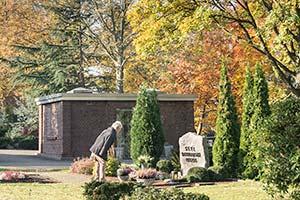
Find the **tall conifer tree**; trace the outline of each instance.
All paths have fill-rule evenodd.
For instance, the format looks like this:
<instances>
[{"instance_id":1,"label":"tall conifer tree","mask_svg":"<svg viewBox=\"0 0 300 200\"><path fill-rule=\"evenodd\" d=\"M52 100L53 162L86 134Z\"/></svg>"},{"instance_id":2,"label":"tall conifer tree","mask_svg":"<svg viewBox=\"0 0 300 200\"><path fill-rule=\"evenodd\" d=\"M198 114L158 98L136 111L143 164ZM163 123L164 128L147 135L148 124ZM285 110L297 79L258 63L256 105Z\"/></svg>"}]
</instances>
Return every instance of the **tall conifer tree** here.
<instances>
[{"instance_id":1,"label":"tall conifer tree","mask_svg":"<svg viewBox=\"0 0 300 200\"><path fill-rule=\"evenodd\" d=\"M256 65L255 68L256 73L255 74L253 93L253 97L252 101L254 102L253 108L254 108L253 114L251 118L250 127L251 134L250 135L250 141L251 145L247 155L248 159L248 164L243 174L247 178L257 178L259 171L259 161L260 153L258 148L258 144L260 141L261 136L259 130L263 125L264 120L268 117L271 113L270 107L268 101L268 86L263 73L262 69L260 65Z\"/></svg>"},{"instance_id":2,"label":"tall conifer tree","mask_svg":"<svg viewBox=\"0 0 300 200\"><path fill-rule=\"evenodd\" d=\"M250 66L248 66L246 72L244 87L243 94L243 102L242 121L241 130L240 145L239 156L241 171L242 172L248 164L247 152L249 151L250 145L250 132L251 134L250 127L250 123L253 113L254 108L253 105L253 95L254 79L251 71Z\"/></svg>"},{"instance_id":3,"label":"tall conifer tree","mask_svg":"<svg viewBox=\"0 0 300 200\"><path fill-rule=\"evenodd\" d=\"M37 45L33 46L17 46L23 53L11 62L12 66L18 69L17 79L23 83L27 83L31 85L33 89L40 90L42 94L47 94L55 92L64 92L79 86L82 87L87 86L91 81L86 79L85 75L85 71L92 59L96 57L88 52L88 39L85 35L87 27L85 21L89 16L88 12L84 12L84 4L87 0L52 0L39 5L38 8L45 11L47 15L52 16L53 24L49 27L49 38Z\"/></svg>"},{"instance_id":4,"label":"tall conifer tree","mask_svg":"<svg viewBox=\"0 0 300 200\"><path fill-rule=\"evenodd\" d=\"M142 88L139 93L138 99L134 108L131 123L130 138L131 136L131 155L134 161L137 161L138 157L142 155L148 155L154 158L153 165L158 161L163 151L164 141L164 134L162 126L160 114L160 110L157 99L157 93L153 90L147 90L144 88Z\"/></svg>"},{"instance_id":5,"label":"tall conifer tree","mask_svg":"<svg viewBox=\"0 0 300 200\"><path fill-rule=\"evenodd\" d=\"M238 169L238 156L240 136L240 127L238 122L236 105L231 90L231 85L227 73L226 67L223 64L221 71L220 79L219 84L219 98L218 113L216 125L216 136L215 141L213 147L213 162L215 166L219 166L224 168L224 172L230 177L236 177Z\"/></svg>"}]
</instances>

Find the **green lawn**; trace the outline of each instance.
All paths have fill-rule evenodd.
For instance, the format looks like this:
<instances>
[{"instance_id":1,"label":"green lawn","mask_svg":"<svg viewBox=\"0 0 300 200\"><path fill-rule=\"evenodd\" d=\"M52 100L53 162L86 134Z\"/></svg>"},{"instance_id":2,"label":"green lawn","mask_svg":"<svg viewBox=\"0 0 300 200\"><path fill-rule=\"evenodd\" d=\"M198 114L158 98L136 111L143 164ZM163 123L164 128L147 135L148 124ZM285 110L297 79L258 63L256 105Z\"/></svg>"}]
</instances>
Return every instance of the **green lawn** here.
<instances>
[{"instance_id":1,"label":"green lawn","mask_svg":"<svg viewBox=\"0 0 300 200\"><path fill-rule=\"evenodd\" d=\"M203 193L209 196L211 200L265 200L270 199L264 191L263 191L261 183L248 180L249 181L241 181L232 183L215 185L209 186L201 186L189 188L185 188L184 191L188 192Z\"/></svg>"},{"instance_id":2,"label":"green lawn","mask_svg":"<svg viewBox=\"0 0 300 200\"><path fill-rule=\"evenodd\" d=\"M71 200L85 200L82 194L83 190L82 185L86 182L90 180L90 176L71 174L67 171L60 171L56 172L40 172L41 175L51 177L56 180L58 180L62 183L53 183L49 184L41 183L0 183L0 200ZM184 188L184 191L191 192L197 192L207 194L211 200L265 200L269 199L268 197L262 189L262 184L258 182L250 181L241 181L237 182L229 183L225 183L209 186L204 186Z\"/></svg>"},{"instance_id":3,"label":"green lawn","mask_svg":"<svg viewBox=\"0 0 300 200\"><path fill-rule=\"evenodd\" d=\"M27 183L11 183L7 184L5 183L0 183L0 199L3 200L84 200L82 193L83 190L79 184L61 184L63 183L55 184L49 184Z\"/></svg>"}]
</instances>

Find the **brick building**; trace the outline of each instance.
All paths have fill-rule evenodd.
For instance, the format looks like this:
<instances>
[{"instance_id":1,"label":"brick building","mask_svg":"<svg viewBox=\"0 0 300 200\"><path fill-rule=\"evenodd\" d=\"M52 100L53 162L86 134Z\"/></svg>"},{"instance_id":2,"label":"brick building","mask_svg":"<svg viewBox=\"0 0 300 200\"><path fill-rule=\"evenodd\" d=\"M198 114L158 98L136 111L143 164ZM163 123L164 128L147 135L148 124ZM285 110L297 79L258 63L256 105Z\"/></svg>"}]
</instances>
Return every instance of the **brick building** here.
<instances>
[{"instance_id":1,"label":"brick building","mask_svg":"<svg viewBox=\"0 0 300 200\"><path fill-rule=\"evenodd\" d=\"M80 93L74 92L72 93L60 93L38 98L37 97L36 102L39 106L39 153L43 156L59 159L72 158L80 156L87 156L90 154L89 149L100 132L111 125L116 120L120 120L124 125L124 130L117 138L117 147L123 147L124 155L124 159L129 158L129 142L128 132L132 113L131 112L136 103L137 94L108 94ZM159 93L158 98L163 126L165 134L166 142L178 149L178 138L185 133L190 131L194 131L194 101L197 99L195 95L177 95Z\"/></svg>"}]
</instances>

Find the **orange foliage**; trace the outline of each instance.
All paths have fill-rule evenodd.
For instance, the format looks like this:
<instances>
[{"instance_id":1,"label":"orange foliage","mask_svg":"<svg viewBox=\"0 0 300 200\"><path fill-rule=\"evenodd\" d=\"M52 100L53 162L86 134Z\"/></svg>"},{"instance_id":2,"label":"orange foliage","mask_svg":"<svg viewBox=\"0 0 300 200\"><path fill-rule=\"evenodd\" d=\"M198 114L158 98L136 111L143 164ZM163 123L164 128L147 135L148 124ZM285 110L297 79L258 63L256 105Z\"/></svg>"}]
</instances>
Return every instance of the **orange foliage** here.
<instances>
[{"instance_id":1,"label":"orange foliage","mask_svg":"<svg viewBox=\"0 0 300 200\"><path fill-rule=\"evenodd\" d=\"M169 93L194 94L198 94L198 98L195 104L195 123L196 129L200 122L202 122L210 128L215 126L218 93L219 75L219 71L223 62L228 68L229 76L231 80L233 93L235 96L239 113L241 112L242 104L241 100L242 96L245 70L247 65L254 66L256 62L261 60L263 57L251 49L247 48L234 39L226 35L219 30L205 32L201 46L198 44L194 44L194 49L201 48L202 52L197 53L193 52L188 52L178 53L174 56L174 60L168 67L168 71L157 83L158 88Z\"/></svg>"}]
</instances>

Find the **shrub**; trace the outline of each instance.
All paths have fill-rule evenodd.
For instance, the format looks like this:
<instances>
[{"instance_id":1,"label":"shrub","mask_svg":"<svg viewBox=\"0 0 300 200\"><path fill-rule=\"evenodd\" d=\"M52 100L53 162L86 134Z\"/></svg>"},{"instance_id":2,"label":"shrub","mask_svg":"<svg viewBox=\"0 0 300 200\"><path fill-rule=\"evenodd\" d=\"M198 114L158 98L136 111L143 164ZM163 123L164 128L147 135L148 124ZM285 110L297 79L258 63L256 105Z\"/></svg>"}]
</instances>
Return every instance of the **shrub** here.
<instances>
[{"instance_id":1,"label":"shrub","mask_svg":"<svg viewBox=\"0 0 300 200\"><path fill-rule=\"evenodd\" d=\"M133 114L131 122L130 136L131 140L131 147L130 149L131 155L135 163L136 163L139 156L144 155L148 155L153 158L152 167L154 167L158 161L163 151L164 147L164 136L160 113L160 109L158 104L156 91L152 90L147 90L143 87L140 91L137 100L135 108L134 106Z\"/></svg>"},{"instance_id":2,"label":"shrub","mask_svg":"<svg viewBox=\"0 0 300 200\"><path fill-rule=\"evenodd\" d=\"M274 197L279 196L279 198L284 199L283 196L287 199L300 199L300 139L300 99L291 98L277 103L272 106L272 115L266 119L263 127L260 131L261 135L259 149L262 155L258 158L262 164L262 168L261 177L266 186L267 191Z\"/></svg>"},{"instance_id":3,"label":"shrub","mask_svg":"<svg viewBox=\"0 0 300 200\"><path fill-rule=\"evenodd\" d=\"M222 66L219 85L218 110L216 124L216 135L215 140L213 146L213 161L214 165L221 166L229 173L231 177L237 176L238 168L238 158L240 134L240 128L238 120L237 111L235 101L231 89L231 85L227 73L226 67Z\"/></svg>"},{"instance_id":4,"label":"shrub","mask_svg":"<svg viewBox=\"0 0 300 200\"><path fill-rule=\"evenodd\" d=\"M200 167L194 167L190 169L189 170L187 174L187 178L188 182L200 182L209 181L208 170L206 168Z\"/></svg>"},{"instance_id":5,"label":"shrub","mask_svg":"<svg viewBox=\"0 0 300 200\"><path fill-rule=\"evenodd\" d=\"M10 145L11 147L12 141L10 138L5 137L0 137L0 149L7 149Z\"/></svg>"},{"instance_id":6,"label":"shrub","mask_svg":"<svg viewBox=\"0 0 300 200\"><path fill-rule=\"evenodd\" d=\"M38 148L38 137L31 135L23 135L21 136L13 139L14 143L18 149L35 150L39 149Z\"/></svg>"},{"instance_id":7,"label":"shrub","mask_svg":"<svg viewBox=\"0 0 300 200\"><path fill-rule=\"evenodd\" d=\"M105 172L107 176L115 176L113 177L117 176L117 171L120 167L120 163L116 158L110 157L109 157L106 163L106 165Z\"/></svg>"},{"instance_id":8,"label":"shrub","mask_svg":"<svg viewBox=\"0 0 300 200\"><path fill-rule=\"evenodd\" d=\"M254 82L254 78L249 65L247 68L244 84L243 92L243 96L242 103L243 101L242 114L242 118L241 133L240 140L239 161L239 168L240 166L239 172L243 172L248 165L248 157L246 156L250 149L250 143L251 145L250 137L249 137L251 133L250 128L250 122L253 114L254 108L253 104L254 104L253 92Z\"/></svg>"},{"instance_id":9,"label":"shrub","mask_svg":"<svg viewBox=\"0 0 300 200\"><path fill-rule=\"evenodd\" d=\"M225 179L226 177L226 175L224 171L224 168L219 166L212 166L208 168L208 172L209 180L212 181L221 181Z\"/></svg>"},{"instance_id":10,"label":"shrub","mask_svg":"<svg viewBox=\"0 0 300 200\"><path fill-rule=\"evenodd\" d=\"M17 149L36 150L38 149L38 137L31 135L20 135L22 136L17 136L13 138L7 137L0 137L0 149L7 149L12 148Z\"/></svg>"},{"instance_id":11,"label":"shrub","mask_svg":"<svg viewBox=\"0 0 300 200\"><path fill-rule=\"evenodd\" d=\"M0 137L4 137L6 133L9 129L9 126L6 124L1 124L0 127Z\"/></svg>"},{"instance_id":12,"label":"shrub","mask_svg":"<svg viewBox=\"0 0 300 200\"><path fill-rule=\"evenodd\" d=\"M177 171L181 170L181 166L180 161L179 152L175 150L172 151L171 163L173 167L174 170Z\"/></svg>"},{"instance_id":13,"label":"shrub","mask_svg":"<svg viewBox=\"0 0 300 200\"><path fill-rule=\"evenodd\" d=\"M140 155L136 161L136 164L141 168L147 168L151 167L153 159L154 158L148 155Z\"/></svg>"},{"instance_id":14,"label":"shrub","mask_svg":"<svg viewBox=\"0 0 300 200\"><path fill-rule=\"evenodd\" d=\"M81 158L83 159L78 158L77 159L76 158L72 164L71 164L70 168L70 172L74 173L83 174L91 175L93 171L94 163L94 161L93 161L88 158Z\"/></svg>"},{"instance_id":15,"label":"shrub","mask_svg":"<svg viewBox=\"0 0 300 200\"><path fill-rule=\"evenodd\" d=\"M259 178L259 171L262 163L257 159L261 156L261 152L259 148L257 148L259 144L260 146L262 135L259 129L263 126L266 119L271 113L270 107L268 101L268 85L263 73L262 69L260 65L255 66L256 71L253 90L253 106L254 108L250 123L250 132L248 137L250 138L249 143L249 149L246 153L244 159L245 163L244 164L244 170L242 174L244 178L251 178L249 179Z\"/></svg>"},{"instance_id":16,"label":"shrub","mask_svg":"<svg viewBox=\"0 0 300 200\"><path fill-rule=\"evenodd\" d=\"M124 198L127 200L142 200L157 199L161 200L165 199L188 200L209 200L209 197L203 194L190 193L186 193L179 189L164 189L162 190L151 187L142 188L140 187L135 189L131 196L129 196L129 195Z\"/></svg>"},{"instance_id":17,"label":"shrub","mask_svg":"<svg viewBox=\"0 0 300 200\"><path fill-rule=\"evenodd\" d=\"M94 180L88 183L85 183L84 187L83 185L84 191L83 195L85 196L87 200L118 200L126 195L130 196L132 192L133 192L135 187L143 187L139 184L137 184L133 182L125 182L127 183L121 182L123 183L115 182L99 182L98 180Z\"/></svg>"},{"instance_id":18,"label":"shrub","mask_svg":"<svg viewBox=\"0 0 300 200\"><path fill-rule=\"evenodd\" d=\"M163 172L169 173L173 170L173 166L171 161L169 160L160 160L156 165L159 170Z\"/></svg>"},{"instance_id":19,"label":"shrub","mask_svg":"<svg viewBox=\"0 0 300 200\"><path fill-rule=\"evenodd\" d=\"M143 169L135 171L135 174L136 178L143 179L155 178L157 174L157 171L155 169L151 169L149 168L147 169Z\"/></svg>"}]
</instances>

